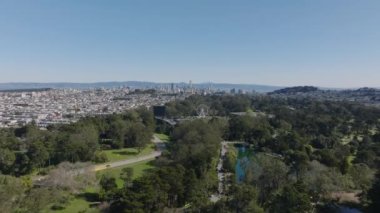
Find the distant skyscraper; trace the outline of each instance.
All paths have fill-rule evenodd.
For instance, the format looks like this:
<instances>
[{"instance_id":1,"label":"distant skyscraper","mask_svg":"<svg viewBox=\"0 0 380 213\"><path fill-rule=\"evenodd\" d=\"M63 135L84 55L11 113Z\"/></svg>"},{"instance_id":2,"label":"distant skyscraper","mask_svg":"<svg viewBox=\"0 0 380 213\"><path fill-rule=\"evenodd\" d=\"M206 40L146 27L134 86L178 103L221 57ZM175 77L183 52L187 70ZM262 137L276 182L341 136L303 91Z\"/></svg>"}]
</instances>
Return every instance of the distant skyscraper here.
<instances>
[{"instance_id":1,"label":"distant skyscraper","mask_svg":"<svg viewBox=\"0 0 380 213\"><path fill-rule=\"evenodd\" d=\"M193 80L190 80L189 83L189 90L192 94L193 93L193 89L192 86L193 88L192 81Z\"/></svg>"}]
</instances>

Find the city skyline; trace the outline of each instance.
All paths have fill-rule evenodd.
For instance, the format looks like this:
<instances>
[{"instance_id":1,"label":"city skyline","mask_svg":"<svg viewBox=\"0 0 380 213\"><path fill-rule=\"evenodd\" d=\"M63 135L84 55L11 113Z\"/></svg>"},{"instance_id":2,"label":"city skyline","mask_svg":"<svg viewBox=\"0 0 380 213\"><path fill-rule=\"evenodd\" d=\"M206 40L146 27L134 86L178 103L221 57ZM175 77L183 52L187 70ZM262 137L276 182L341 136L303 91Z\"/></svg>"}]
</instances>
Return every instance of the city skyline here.
<instances>
[{"instance_id":1,"label":"city skyline","mask_svg":"<svg viewBox=\"0 0 380 213\"><path fill-rule=\"evenodd\" d=\"M10 82L73 82L80 83L118 81L187 82L191 79L195 83L209 82L218 83L251 84L279 86L313 85L323 87L343 88L380 87L380 50L380 30L378 26L380 2L372 1L302 1L292 4L281 1L166 1L149 2L112 1L112 3L101 1L79 1L49 2L45 1L23 2L6 1L0 2L0 65L1 83Z\"/></svg>"}]
</instances>

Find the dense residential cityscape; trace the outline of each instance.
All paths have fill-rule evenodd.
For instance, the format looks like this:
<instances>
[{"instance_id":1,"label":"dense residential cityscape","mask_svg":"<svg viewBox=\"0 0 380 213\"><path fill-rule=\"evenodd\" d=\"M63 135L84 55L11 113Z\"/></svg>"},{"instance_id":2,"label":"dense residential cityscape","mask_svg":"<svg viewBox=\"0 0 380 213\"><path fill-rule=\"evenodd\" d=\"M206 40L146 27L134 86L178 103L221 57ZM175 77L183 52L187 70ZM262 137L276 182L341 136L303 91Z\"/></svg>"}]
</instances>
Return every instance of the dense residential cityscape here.
<instances>
[{"instance_id":1,"label":"dense residential cityscape","mask_svg":"<svg viewBox=\"0 0 380 213\"><path fill-rule=\"evenodd\" d=\"M56 124L60 123L65 124L77 121L80 118L86 116L103 115L116 113L120 113L126 110L135 108L142 106L162 105L169 101L186 97L187 93L179 94L178 96L168 95L164 93L157 93L153 94L145 93L135 93L127 88L120 88L116 89L90 89L86 90L66 89L49 89L42 91L0 92L0 102L2 103L0 107L0 127L15 127L24 125L34 121L40 127L45 127L50 124Z\"/></svg>"},{"instance_id":2,"label":"dense residential cityscape","mask_svg":"<svg viewBox=\"0 0 380 213\"><path fill-rule=\"evenodd\" d=\"M41 129L52 124L67 124L78 121L82 117L88 116L105 115L124 112L125 110L137 108L143 106L148 108L155 105L163 105L169 101L178 100L182 100L190 95L197 94L205 95L215 93L225 93L220 90L214 90L210 87L206 88L194 88L190 80L189 84L177 84L155 85L155 87L131 88L127 86L123 86L107 88L86 88L82 89L68 88L61 89L41 88L6 90L0 90L0 103L3 103L0 107L0 127L19 127L34 121ZM246 92L241 89L233 89L229 92L233 94L242 94Z\"/></svg>"}]
</instances>

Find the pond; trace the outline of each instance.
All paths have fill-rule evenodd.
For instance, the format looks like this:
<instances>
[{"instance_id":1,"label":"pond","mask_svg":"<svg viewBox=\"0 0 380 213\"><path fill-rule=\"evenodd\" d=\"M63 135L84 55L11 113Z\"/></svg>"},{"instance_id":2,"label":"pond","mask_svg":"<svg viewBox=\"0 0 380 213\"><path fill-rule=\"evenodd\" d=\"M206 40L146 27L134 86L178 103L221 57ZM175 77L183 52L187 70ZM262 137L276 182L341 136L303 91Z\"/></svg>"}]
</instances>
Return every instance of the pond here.
<instances>
[{"instance_id":1,"label":"pond","mask_svg":"<svg viewBox=\"0 0 380 213\"><path fill-rule=\"evenodd\" d=\"M237 183L241 183L244 179L245 175L245 172L242 166L241 159L237 159L236 168L235 167L236 181Z\"/></svg>"},{"instance_id":2,"label":"pond","mask_svg":"<svg viewBox=\"0 0 380 213\"><path fill-rule=\"evenodd\" d=\"M238 155L236 164L235 168L236 182L239 183L243 182L245 178L246 173L245 170L245 166L249 161L249 157L252 153L252 151L248 148L244 146L239 146L237 147L236 147L238 151Z\"/></svg>"}]
</instances>

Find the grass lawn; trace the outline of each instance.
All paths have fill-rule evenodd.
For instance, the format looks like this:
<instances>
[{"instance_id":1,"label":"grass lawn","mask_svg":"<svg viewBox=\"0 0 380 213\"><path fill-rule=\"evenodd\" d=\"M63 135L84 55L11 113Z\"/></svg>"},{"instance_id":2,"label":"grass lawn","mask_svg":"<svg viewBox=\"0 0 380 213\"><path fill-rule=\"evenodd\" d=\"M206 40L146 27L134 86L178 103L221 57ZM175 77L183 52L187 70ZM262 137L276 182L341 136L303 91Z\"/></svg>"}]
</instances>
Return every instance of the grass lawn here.
<instances>
[{"instance_id":1,"label":"grass lawn","mask_svg":"<svg viewBox=\"0 0 380 213\"><path fill-rule=\"evenodd\" d=\"M348 155L348 159L349 165L352 165L352 163L356 156L354 155L350 155L349 157Z\"/></svg>"},{"instance_id":2,"label":"grass lawn","mask_svg":"<svg viewBox=\"0 0 380 213\"><path fill-rule=\"evenodd\" d=\"M153 167L150 163L154 160L148 160L125 166L114 168L103 170L96 173L97 178L100 178L102 175L107 173L116 178L116 182L119 188L123 187L123 182L119 177L122 170L124 168L130 167L134 169L134 172L133 179L140 177L147 170L153 168ZM77 196L72 200L70 202L65 209L61 210L49 210L44 212L65 213L71 213L86 212L84 211L89 210L93 213L100 212L95 208L90 208L90 206L91 202L87 201L85 197L81 196ZM97 193L97 189L90 188L85 192L90 193Z\"/></svg>"},{"instance_id":3,"label":"grass lawn","mask_svg":"<svg viewBox=\"0 0 380 213\"><path fill-rule=\"evenodd\" d=\"M156 136L161 140L165 142L169 142L170 141L170 137L167 135L166 134L156 133L155 136Z\"/></svg>"},{"instance_id":4,"label":"grass lawn","mask_svg":"<svg viewBox=\"0 0 380 213\"><path fill-rule=\"evenodd\" d=\"M70 203L65 209L61 210L50 210L50 212L61 213L72 213L85 212L85 211L90 209L90 202L87 201L83 198L76 198L71 201L70 202ZM91 208L92 211L90 212L98 212L95 210L98 210L95 208ZM99 212L101 211L97 211Z\"/></svg>"},{"instance_id":5,"label":"grass lawn","mask_svg":"<svg viewBox=\"0 0 380 213\"><path fill-rule=\"evenodd\" d=\"M150 144L146 147L139 153L138 152L137 148L127 148L119 149L105 150L102 152L106 153L108 160L108 162L111 162L123 160L134 158L138 156L141 156L146 155L154 151L154 144Z\"/></svg>"},{"instance_id":6,"label":"grass lawn","mask_svg":"<svg viewBox=\"0 0 380 213\"><path fill-rule=\"evenodd\" d=\"M341 140L342 144L345 145L352 141L354 139L355 135L351 134L351 135L344 136ZM363 135L357 135L358 140L361 141L363 139Z\"/></svg>"},{"instance_id":7,"label":"grass lawn","mask_svg":"<svg viewBox=\"0 0 380 213\"><path fill-rule=\"evenodd\" d=\"M376 128L373 128L369 130L370 134L373 135L374 135L380 131ZM380 119L379 120L380 122Z\"/></svg>"},{"instance_id":8,"label":"grass lawn","mask_svg":"<svg viewBox=\"0 0 380 213\"><path fill-rule=\"evenodd\" d=\"M123 168L133 168L134 173L133 174L133 179L137 178L143 175L144 172L149 169L152 169L153 167L150 163L154 160L146 160L148 161L144 161L133 164L126 166L119 167L115 168L105 169L107 170L98 171L96 174L97 178L99 178L104 174L108 174L116 178L116 182L119 188L121 188L122 187L124 183L123 182L120 178L120 174Z\"/></svg>"},{"instance_id":9,"label":"grass lawn","mask_svg":"<svg viewBox=\"0 0 380 213\"><path fill-rule=\"evenodd\" d=\"M88 212L94 213L101 212L95 207L91 208L90 206L92 202L87 199L86 198L86 194L90 194L89 195L98 193L96 192L99 190L93 187L89 187L89 188L85 190L82 194L76 195L72 198L70 200L67 206L65 206L65 209L59 210L52 210L50 205L43 211L41 212L46 213L50 212L59 213L69 213Z\"/></svg>"}]
</instances>

